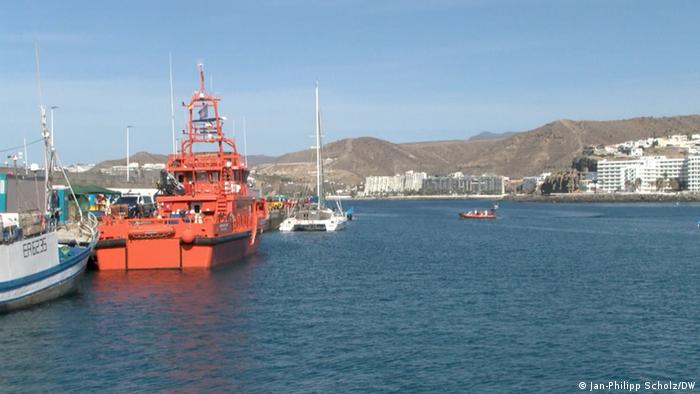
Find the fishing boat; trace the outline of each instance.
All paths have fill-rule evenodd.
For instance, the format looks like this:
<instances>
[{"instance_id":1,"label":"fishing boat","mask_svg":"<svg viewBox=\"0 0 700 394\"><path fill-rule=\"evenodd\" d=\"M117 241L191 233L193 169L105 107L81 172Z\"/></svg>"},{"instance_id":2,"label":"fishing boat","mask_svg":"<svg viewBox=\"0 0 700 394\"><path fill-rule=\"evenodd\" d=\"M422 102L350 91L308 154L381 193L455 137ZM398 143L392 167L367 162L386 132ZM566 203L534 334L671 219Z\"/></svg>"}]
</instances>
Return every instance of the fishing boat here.
<instances>
[{"instance_id":1,"label":"fishing boat","mask_svg":"<svg viewBox=\"0 0 700 394\"><path fill-rule=\"evenodd\" d=\"M154 217L129 218L125 210L113 205L110 215L105 216L100 227L100 234L96 249L98 270L171 269L208 268L236 261L255 252L268 215L266 201L255 196L248 188L247 181L249 172L244 160L238 152L234 140L225 136L223 130L224 118L220 115L218 106L220 99L205 90L203 65L199 65L199 89L195 90L187 106L188 124L178 152L169 155L159 183Z\"/></svg>"},{"instance_id":2,"label":"fishing boat","mask_svg":"<svg viewBox=\"0 0 700 394\"><path fill-rule=\"evenodd\" d=\"M80 221L69 225L59 225L56 219L58 215L52 199L52 173L55 168L59 168L52 135L46 126L46 109L41 105L42 135L44 140L45 160L43 204L38 200L35 209L0 214L0 302L0 312L4 312L30 306L57 298L75 290L94 248L97 237L97 220L93 215L84 216L80 213ZM43 209L37 209L41 203Z\"/></svg>"},{"instance_id":3,"label":"fishing boat","mask_svg":"<svg viewBox=\"0 0 700 394\"><path fill-rule=\"evenodd\" d=\"M462 219L495 219L497 218L495 209L485 209L483 210L472 210L464 212L459 213L459 217Z\"/></svg>"},{"instance_id":4,"label":"fishing boat","mask_svg":"<svg viewBox=\"0 0 700 394\"><path fill-rule=\"evenodd\" d=\"M343 210L339 200L336 200L336 209L331 209L326 206L325 202L323 164L321 152L322 145L321 136L321 122L319 104L319 87L317 81L315 91L316 147L316 185L317 197L308 202L297 205L293 211L289 213L287 218L279 225L279 231L284 232L309 231L335 231L344 229L348 218L347 214Z\"/></svg>"}]
</instances>

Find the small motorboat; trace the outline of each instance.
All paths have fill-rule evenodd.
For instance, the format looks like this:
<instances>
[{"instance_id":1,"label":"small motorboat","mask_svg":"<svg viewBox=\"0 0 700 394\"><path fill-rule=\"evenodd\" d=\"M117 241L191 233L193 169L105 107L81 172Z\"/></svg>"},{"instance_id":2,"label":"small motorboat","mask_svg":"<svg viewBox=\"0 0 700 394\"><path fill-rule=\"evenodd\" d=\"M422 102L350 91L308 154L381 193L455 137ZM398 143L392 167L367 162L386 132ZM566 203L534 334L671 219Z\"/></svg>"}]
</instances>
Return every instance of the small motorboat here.
<instances>
[{"instance_id":1,"label":"small motorboat","mask_svg":"<svg viewBox=\"0 0 700 394\"><path fill-rule=\"evenodd\" d=\"M473 210L459 213L459 217L462 219L496 219L496 213L495 209L486 209L482 210Z\"/></svg>"}]
</instances>

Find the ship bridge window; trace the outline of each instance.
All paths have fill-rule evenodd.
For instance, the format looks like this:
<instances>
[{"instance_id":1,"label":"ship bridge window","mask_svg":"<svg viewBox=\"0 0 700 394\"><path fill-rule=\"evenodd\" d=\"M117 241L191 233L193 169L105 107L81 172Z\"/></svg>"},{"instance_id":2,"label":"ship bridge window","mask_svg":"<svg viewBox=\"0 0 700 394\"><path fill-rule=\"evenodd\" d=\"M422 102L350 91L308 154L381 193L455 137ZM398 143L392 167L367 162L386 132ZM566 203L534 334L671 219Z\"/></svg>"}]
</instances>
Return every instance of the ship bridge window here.
<instances>
[{"instance_id":1,"label":"ship bridge window","mask_svg":"<svg viewBox=\"0 0 700 394\"><path fill-rule=\"evenodd\" d=\"M199 182L209 182L208 172L197 172L196 175L196 181Z\"/></svg>"}]
</instances>

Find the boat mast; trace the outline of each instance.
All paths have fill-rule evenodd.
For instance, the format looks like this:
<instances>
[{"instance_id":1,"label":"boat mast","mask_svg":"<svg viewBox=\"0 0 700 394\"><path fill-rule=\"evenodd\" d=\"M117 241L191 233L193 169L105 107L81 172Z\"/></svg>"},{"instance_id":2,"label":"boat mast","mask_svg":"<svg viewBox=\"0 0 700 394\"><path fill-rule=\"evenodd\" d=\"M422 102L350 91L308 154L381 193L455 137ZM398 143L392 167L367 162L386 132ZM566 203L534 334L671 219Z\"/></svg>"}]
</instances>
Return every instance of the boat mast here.
<instances>
[{"instance_id":1,"label":"boat mast","mask_svg":"<svg viewBox=\"0 0 700 394\"><path fill-rule=\"evenodd\" d=\"M175 134L175 127L174 104L173 82L172 63L172 55L173 54L169 53L169 72L170 92L171 122L172 144L172 153L175 154L177 153L177 148Z\"/></svg>"},{"instance_id":2,"label":"boat mast","mask_svg":"<svg viewBox=\"0 0 700 394\"><path fill-rule=\"evenodd\" d=\"M35 42L35 50L36 72L37 84L39 99L41 119L41 131L44 144L44 163L45 167L44 172L44 196L43 207L45 216L51 212L51 197L52 189L51 180L54 161L54 150L51 133L47 125L46 108L43 102L43 98L40 75L40 64L38 43Z\"/></svg>"},{"instance_id":3,"label":"boat mast","mask_svg":"<svg viewBox=\"0 0 700 394\"><path fill-rule=\"evenodd\" d=\"M315 95L316 135L316 153L317 187L317 191L319 202L319 207L323 206L324 202L323 183L323 178L321 166L322 165L321 154L321 139L319 99L319 84L316 80Z\"/></svg>"}]
</instances>

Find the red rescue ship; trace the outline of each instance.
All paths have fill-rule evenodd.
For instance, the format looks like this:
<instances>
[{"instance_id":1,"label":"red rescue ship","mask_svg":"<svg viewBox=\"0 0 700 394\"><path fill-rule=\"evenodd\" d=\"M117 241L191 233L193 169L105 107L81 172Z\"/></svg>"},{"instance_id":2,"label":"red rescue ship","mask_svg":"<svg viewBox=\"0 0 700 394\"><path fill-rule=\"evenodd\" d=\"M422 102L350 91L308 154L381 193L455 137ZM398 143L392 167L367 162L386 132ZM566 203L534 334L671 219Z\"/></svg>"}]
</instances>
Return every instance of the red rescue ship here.
<instances>
[{"instance_id":1,"label":"red rescue ship","mask_svg":"<svg viewBox=\"0 0 700 394\"><path fill-rule=\"evenodd\" d=\"M223 134L223 119L219 114L218 103L220 99L205 92L203 68L200 64L200 85L188 104L188 125L178 153L169 155L165 170L162 174L156 199L157 211L154 217L129 218L126 210L114 205L110 214L104 218L100 226L100 236L96 248L98 269L103 270L163 269L208 268L235 261L255 252L263 226L269 215L265 199L256 197L248 190L247 181L249 171L236 149L235 142Z\"/></svg>"}]
</instances>

